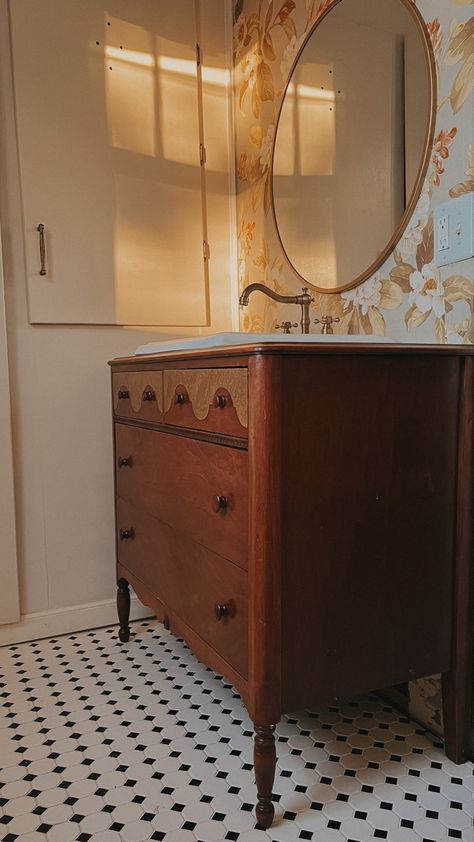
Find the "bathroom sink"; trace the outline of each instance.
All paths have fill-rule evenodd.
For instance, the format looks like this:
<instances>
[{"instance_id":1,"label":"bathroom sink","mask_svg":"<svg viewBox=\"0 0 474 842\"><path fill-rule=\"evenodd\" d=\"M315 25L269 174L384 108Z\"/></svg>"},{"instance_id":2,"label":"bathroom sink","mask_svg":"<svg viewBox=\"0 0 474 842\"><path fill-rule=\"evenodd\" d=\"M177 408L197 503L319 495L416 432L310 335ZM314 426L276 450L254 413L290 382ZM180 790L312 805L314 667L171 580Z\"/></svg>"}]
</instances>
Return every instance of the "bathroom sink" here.
<instances>
[{"instance_id":1,"label":"bathroom sink","mask_svg":"<svg viewBox=\"0 0 474 842\"><path fill-rule=\"evenodd\" d=\"M203 349L244 345L258 345L266 343L335 343L386 343L392 341L386 337L372 335L320 334L292 334L260 333L225 332L207 336L186 338L160 342L151 342L140 346L135 350L136 355L164 353Z\"/></svg>"}]
</instances>

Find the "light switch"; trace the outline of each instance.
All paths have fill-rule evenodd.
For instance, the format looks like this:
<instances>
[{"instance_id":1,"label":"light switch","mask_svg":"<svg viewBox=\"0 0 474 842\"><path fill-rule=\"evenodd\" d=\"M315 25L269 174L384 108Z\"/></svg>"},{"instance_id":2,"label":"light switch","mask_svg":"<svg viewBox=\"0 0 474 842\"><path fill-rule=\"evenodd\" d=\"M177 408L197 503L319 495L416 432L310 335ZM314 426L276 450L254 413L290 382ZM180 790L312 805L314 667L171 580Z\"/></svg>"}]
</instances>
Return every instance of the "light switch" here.
<instances>
[{"instance_id":1,"label":"light switch","mask_svg":"<svg viewBox=\"0 0 474 842\"><path fill-rule=\"evenodd\" d=\"M435 208L434 215L435 247L435 261L437 266L442 266L471 258L474 254L474 194L470 193L451 200Z\"/></svg>"}]
</instances>

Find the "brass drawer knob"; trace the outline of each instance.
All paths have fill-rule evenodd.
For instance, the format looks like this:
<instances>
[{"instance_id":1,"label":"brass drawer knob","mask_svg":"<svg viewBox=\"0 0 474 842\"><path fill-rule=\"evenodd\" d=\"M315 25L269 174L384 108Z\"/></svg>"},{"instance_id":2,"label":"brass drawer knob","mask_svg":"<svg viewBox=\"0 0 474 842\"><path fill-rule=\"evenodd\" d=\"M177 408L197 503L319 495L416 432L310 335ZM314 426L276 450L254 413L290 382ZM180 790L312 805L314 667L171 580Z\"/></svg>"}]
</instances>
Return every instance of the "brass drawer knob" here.
<instances>
[{"instance_id":1,"label":"brass drawer knob","mask_svg":"<svg viewBox=\"0 0 474 842\"><path fill-rule=\"evenodd\" d=\"M128 457L119 457L118 460L118 466L119 468L126 467L131 467L133 463L132 461L132 457L130 456Z\"/></svg>"},{"instance_id":2,"label":"brass drawer knob","mask_svg":"<svg viewBox=\"0 0 474 842\"><path fill-rule=\"evenodd\" d=\"M145 390L143 394L143 400L146 401L152 401L156 399L155 392L152 390Z\"/></svg>"},{"instance_id":3,"label":"brass drawer knob","mask_svg":"<svg viewBox=\"0 0 474 842\"><path fill-rule=\"evenodd\" d=\"M225 603L216 603L214 607L215 615L217 621L221 621L225 617L229 616L229 606Z\"/></svg>"},{"instance_id":4,"label":"brass drawer knob","mask_svg":"<svg viewBox=\"0 0 474 842\"><path fill-rule=\"evenodd\" d=\"M125 388L121 388L118 393L118 398L121 399L128 399L129 397L129 391Z\"/></svg>"},{"instance_id":5,"label":"brass drawer knob","mask_svg":"<svg viewBox=\"0 0 474 842\"><path fill-rule=\"evenodd\" d=\"M133 540L135 536L134 529L132 528L128 528L124 529L120 529L119 536L121 541Z\"/></svg>"},{"instance_id":6,"label":"brass drawer knob","mask_svg":"<svg viewBox=\"0 0 474 842\"><path fill-rule=\"evenodd\" d=\"M221 495L215 495L213 498L213 509L216 513L226 511L228 506L228 497Z\"/></svg>"},{"instance_id":7,"label":"brass drawer knob","mask_svg":"<svg viewBox=\"0 0 474 842\"><path fill-rule=\"evenodd\" d=\"M222 394L219 394L214 396L213 402L215 407L218 408L223 408L227 405L227 400L226 396Z\"/></svg>"},{"instance_id":8,"label":"brass drawer knob","mask_svg":"<svg viewBox=\"0 0 474 842\"><path fill-rule=\"evenodd\" d=\"M177 393L175 397L175 400L176 404L181 405L185 404L187 401L187 395L184 393Z\"/></svg>"}]
</instances>

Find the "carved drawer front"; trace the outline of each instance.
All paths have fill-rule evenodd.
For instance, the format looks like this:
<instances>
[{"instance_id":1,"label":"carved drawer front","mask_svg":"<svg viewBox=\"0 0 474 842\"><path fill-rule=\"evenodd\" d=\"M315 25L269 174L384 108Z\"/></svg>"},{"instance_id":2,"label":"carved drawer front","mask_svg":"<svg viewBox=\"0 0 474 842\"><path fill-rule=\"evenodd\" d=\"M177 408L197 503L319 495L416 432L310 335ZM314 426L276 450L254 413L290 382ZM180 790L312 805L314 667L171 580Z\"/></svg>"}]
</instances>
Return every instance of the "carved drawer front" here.
<instances>
[{"instance_id":1,"label":"carved drawer front","mask_svg":"<svg viewBox=\"0 0 474 842\"><path fill-rule=\"evenodd\" d=\"M164 372L164 400L165 422L170 424L242 437L248 437L248 427L247 368L222 368L221 369L171 370Z\"/></svg>"},{"instance_id":2,"label":"carved drawer front","mask_svg":"<svg viewBox=\"0 0 474 842\"><path fill-rule=\"evenodd\" d=\"M114 414L118 416L140 420L163 422L163 371L144 371L142 372L119 372L112 375L113 402Z\"/></svg>"},{"instance_id":3,"label":"carved drawer front","mask_svg":"<svg viewBox=\"0 0 474 842\"><path fill-rule=\"evenodd\" d=\"M245 451L152 430L116 423L116 485L118 495L185 534L197 542L246 569L247 565L248 507L248 453Z\"/></svg>"},{"instance_id":4,"label":"carved drawer front","mask_svg":"<svg viewBox=\"0 0 474 842\"><path fill-rule=\"evenodd\" d=\"M152 516L118 497L117 502L118 559L120 564L140 579L151 592L216 651L243 676L247 676L247 573L234 564L206 549Z\"/></svg>"}]
</instances>

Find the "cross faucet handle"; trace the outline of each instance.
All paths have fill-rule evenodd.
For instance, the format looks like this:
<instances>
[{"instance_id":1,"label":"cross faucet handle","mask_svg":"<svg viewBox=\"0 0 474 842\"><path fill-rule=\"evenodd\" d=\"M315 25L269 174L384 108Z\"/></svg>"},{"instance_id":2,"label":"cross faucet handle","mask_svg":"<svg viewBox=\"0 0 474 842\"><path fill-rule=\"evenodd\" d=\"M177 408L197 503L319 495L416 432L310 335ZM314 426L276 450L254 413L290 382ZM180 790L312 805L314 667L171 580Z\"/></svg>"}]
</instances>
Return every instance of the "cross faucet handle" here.
<instances>
[{"instance_id":1,"label":"cross faucet handle","mask_svg":"<svg viewBox=\"0 0 474 842\"><path fill-rule=\"evenodd\" d=\"M285 321L280 324L276 324L275 327L277 330L282 329L284 334L290 334L291 332L290 328L294 328L298 326L297 323L291 323L291 321Z\"/></svg>"},{"instance_id":2,"label":"cross faucet handle","mask_svg":"<svg viewBox=\"0 0 474 842\"><path fill-rule=\"evenodd\" d=\"M321 334L333 334L333 330L332 325L340 322L340 317L333 317L329 315L327 316L322 315L320 319L315 319L313 323L322 325L322 329Z\"/></svg>"}]
</instances>

